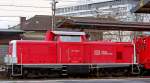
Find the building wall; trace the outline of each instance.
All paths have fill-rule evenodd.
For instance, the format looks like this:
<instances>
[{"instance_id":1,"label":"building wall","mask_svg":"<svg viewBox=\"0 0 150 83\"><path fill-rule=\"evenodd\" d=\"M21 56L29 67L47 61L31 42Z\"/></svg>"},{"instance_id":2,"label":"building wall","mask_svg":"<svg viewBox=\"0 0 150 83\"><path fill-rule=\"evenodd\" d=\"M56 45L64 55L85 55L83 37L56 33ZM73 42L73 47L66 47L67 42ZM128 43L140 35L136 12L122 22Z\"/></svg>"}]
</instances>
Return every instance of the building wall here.
<instances>
[{"instance_id":1,"label":"building wall","mask_svg":"<svg viewBox=\"0 0 150 83\"><path fill-rule=\"evenodd\" d=\"M2 34L4 35L0 34L1 35L0 38L0 65L4 64L4 58L6 54L7 56L9 43L11 40L20 40L21 39L21 35L20 37L21 34L12 34L8 32L9 33Z\"/></svg>"},{"instance_id":2,"label":"building wall","mask_svg":"<svg viewBox=\"0 0 150 83\"><path fill-rule=\"evenodd\" d=\"M62 8L58 8L56 11L56 15L71 16L80 16L78 17L83 16L81 17L88 16L95 16L93 17L97 16L98 13L101 16L110 16L108 15L115 16L117 18L121 18L123 19L119 19L124 21L129 20L134 19L134 18L130 12L130 9L135 6L137 5L135 4L137 4L139 0L114 0L112 1L103 2L97 3L99 2L95 3L86 3L88 4L74 6ZM128 17L128 19L125 18Z\"/></svg>"},{"instance_id":3,"label":"building wall","mask_svg":"<svg viewBox=\"0 0 150 83\"><path fill-rule=\"evenodd\" d=\"M136 6L139 0L113 0L111 1L103 2L99 2L93 3L93 2L82 5L72 6L63 8L59 8L56 10L56 14L58 15L69 16L86 17L92 16L93 17L112 17L118 20L119 21L129 22L133 22L137 21L137 16L135 14L131 13L130 12L131 8ZM131 32L130 31L126 32L122 31L103 31L103 38L104 40L119 41L131 41L130 34ZM96 30L95 34L93 31L91 33L90 31L87 33L93 34L92 37L96 37L97 38L93 38L91 39L96 39L96 40L100 38L102 37L97 37L100 36L101 32L100 30L99 32L97 31ZM97 33L98 36L95 36L96 34L95 35L96 32Z\"/></svg>"},{"instance_id":4,"label":"building wall","mask_svg":"<svg viewBox=\"0 0 150 83\"><path fill-rule=\"evenodd\" d=\"M0 65L4 64L4 57L8 52L8 45L0 45Z\"/></svg>"},{"instance_id":5,"label":"building wall","mask_svg":"<svg viewBox=\"0 0 150 83\"><path fill-rule=\"evenodd\" d=\"M28 32L24 33L22 39L25 40L44 40L45 38L46 31L26 31Z\"/></svg>"}]
</instances>

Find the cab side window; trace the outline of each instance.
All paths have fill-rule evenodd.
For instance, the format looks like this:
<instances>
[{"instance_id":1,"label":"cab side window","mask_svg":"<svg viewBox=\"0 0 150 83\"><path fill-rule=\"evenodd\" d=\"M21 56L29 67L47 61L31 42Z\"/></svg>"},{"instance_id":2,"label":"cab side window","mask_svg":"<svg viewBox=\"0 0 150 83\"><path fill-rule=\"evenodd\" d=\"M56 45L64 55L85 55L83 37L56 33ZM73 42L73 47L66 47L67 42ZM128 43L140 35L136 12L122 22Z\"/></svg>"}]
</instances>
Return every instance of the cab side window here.
<instances>
[{"instance_id":1,"label":"cab side window","mask_svg":"<svg viewBox=\"0 0 150 83\"><path fill-rule=\"evenodd\" d=\"M63 42L81 42L81 37L79 36L60 36L60 40Z\"/></svg>"}]
</instances>

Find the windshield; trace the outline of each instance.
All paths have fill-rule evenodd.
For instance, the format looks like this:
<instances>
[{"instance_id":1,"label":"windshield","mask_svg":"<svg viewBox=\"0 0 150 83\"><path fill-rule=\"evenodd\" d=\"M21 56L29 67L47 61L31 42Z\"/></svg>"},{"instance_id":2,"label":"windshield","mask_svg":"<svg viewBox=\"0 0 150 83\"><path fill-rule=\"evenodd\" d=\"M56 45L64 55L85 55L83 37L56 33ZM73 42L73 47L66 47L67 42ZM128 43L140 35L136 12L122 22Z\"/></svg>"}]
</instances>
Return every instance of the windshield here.
<instances>
[{"instance_id":1,"label":"windshield","mask_svg":"<svg viewBox=\"0 0 150 83\"><path fill-rule=\"evenodd\" d=\"M81 42L81 40L80 36L60 36L60 40L64 42Z\"/></svg>"}]
</instances>

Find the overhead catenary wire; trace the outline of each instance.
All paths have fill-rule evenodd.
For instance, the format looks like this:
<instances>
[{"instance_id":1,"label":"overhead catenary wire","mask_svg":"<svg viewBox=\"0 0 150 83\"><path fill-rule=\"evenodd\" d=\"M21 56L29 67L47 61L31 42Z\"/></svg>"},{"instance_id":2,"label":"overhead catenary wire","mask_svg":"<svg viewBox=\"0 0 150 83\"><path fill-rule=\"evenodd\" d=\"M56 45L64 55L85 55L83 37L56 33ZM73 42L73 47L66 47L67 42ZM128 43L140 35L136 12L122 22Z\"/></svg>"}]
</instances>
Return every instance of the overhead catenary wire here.
<instances>
[{"instance_id":1,"label":"overhead catenary wire","mask_svg":"<svg viewBox=\"0 0 150 83\"><path fill-rule=\"evenodd\" d=\"M72 0L55 0L58 2L82 2L83 0L82 1ZM43 0L46 1L53 1L51 0Z\"/></svg>"},{"instance_id":2,"label":"overhead catenary wire","mask_svg":"<svg viewBox=\"0 0 150 83\"><path fill-rule=\"evenodd\" d=\"M16 12L17 11L29 13L32 12L43 12L52 13L49 11L43 11L39 10L41 11L36 10L38 11L30 10L24 10L20 9L22 10L10 9L9 8L7 9L1 8L2 7L7 7L5 6L10 7L15 7L13 8L17 7L30 8L47 8L47 9L52 7L50 6L38 6L26 5L22 5L8 4L0 4L0 9L0 11L6 11L10 12L8 11L12 12L12 11ZM56 0L59 1L60 3L63 2L78 2L80 1L68 0ZM20 16L0 16L1 17L22 17ZM37 0L40 1L50 1L48 0ZM49 0L51 1L53 0ZM15 4L15 1L14 2Z\"/></svg>"},{"instance_id":3,"label":"overhead catenary wire","mask_svg":"<svg viewBox=\"0 0 150 83\"><path fill-rule=\"evenodd\" d=\"M48 11L40 11L28 10L16 10L12 9L14 10L8 9L4 9L0 8L0 11L19 11L28 13L33 12L44 12L51 13Z\"/></svg>"},{"instance_id":4,"label":"overhead catenary wire","mask_svg":"<svg viewBox=\"0 0 150 83\"><path fill-rule=\"evenodd\" d=\"M17 23L21 21L9 20L0 20L0 21L5 22L17 22Z\"/></svg>"},{"instance_id":5,"label":"overhead catenary wire","mask_svg":"<svg viewBox=\"0 0 150 83\"><path fill-rule=\"evenodd\" d=\"M50 8L52 7L48 7L36 6L24 5L25 6L17 5L10 5L4 4L6 5L0 5L1 6L14 7L23 7L36 8Z\"/></svg>"},{"instance_id":6,"label":"overhead catenary wire","mask_svg":"<svg viewBox=\"0 0 150 83\"><path fill-rule=\"evenodd\" d=\"M17 4L15 1L15 0L14 1L13 3L9 4L8 3L4 4L0 4L0 11L17 12L16 11L28 13L33 12L38 12L36 13L40 12L41 13L43 12L46 13L44 12L48 13L52 13L49 11L48 10L49 9L52 8L51 5L38 5L26 4L20 5L22 4ZM6 20L4 19L5 20L1 19L3 20L0 19L0 22L14 22L18 23L20 21L16 20L18 21L9 20L6 18ZM75 1L61 0L58 2L63 4L63 2L69 2L67 3L73 2L77 2ZM9 17L15 18L18 17L23 17L21 16L9 16L5 15L3 16L4 15L0 16L1 17ZM47 10L47 11L39 10L40 11L36 10L28 10L29 8L38 9L47 9ZM42 0L45 1L47 0ZM22 9L17 9L20 8ZM41 0L37 0L39 1ZM5 7L7 8L4 8Z\"/></svg>"},{"instance_id":7,"label":"overhead catenary wire","mask_svg":"<svg viewBox=\"0 0 150 83\"><path fill-rule=\"evenodd\" d=\"M14 7L19 7L32 8L46 8L44 9L48 8L50 8L52 7L48 7L36 6L24 5L25 6L17 5L9 5L5 4L7 5L0 5L1 6Z\"/></svg>"},{"instance_id":8,"label":"overhead catenary wire","mask_svg":"<svg viewBox=\"0 0 150 83\"><path fill-rule=\"evenodd\" d=\"M12 7L23 7L36 8L52 8L48 6L38 6L26 5L20 5L8 4L1 4L0 6L5 6L10 7L14 6ZM69 0L71 1L67 0L56 0L59 2L78 2L80 1L75 1ZM81 0L80 2L82 2ZM51 1L52 1L53 0L51 0Z\"/></svg>"},{"instance_id":9,"label":"overhead catenary wire","mask_svg":"<svg viewBox=\"0 0 150 83\"><path fill-rule=\"evenodd\" d=\"M12 16L8 15L10 16L4 15L0 15L0 17L13 17L11 18L18 17L23 17L21 16Z\"/></svg>"}]
</instances>

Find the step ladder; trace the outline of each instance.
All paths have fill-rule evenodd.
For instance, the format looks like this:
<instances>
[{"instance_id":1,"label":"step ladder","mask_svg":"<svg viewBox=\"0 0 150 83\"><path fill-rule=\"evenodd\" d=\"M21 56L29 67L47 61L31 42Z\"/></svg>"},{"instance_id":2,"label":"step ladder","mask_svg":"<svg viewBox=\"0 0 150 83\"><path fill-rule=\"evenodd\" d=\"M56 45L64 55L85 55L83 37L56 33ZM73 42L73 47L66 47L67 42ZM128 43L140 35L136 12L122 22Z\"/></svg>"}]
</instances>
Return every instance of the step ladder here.
<instances>
[{"instance_id":1,"label":"step ladder","mask_svg":"<svg viewBox=\"0 0 150 83\"><path fill-rule=\"evenodd\" d=\"M11 67L11 75L15 77L16 76L22 76L23 75L23 71L22 58L22 52L21 50L20 60L20 64L21 65L16 65L13 63L13 59L12 57L12 61L11 64L12 62ZM15 67L16 69L16 66L17 66L17 71L16 71ZM19 73L18 71L19 68Z\"/></svg>"},{"instance_id":2,"label":"step ladder","mask_svg":"<svg viewBox=\"0 0 150 83\"><path fill-rule=\"evenodd\" d=\"M140 71L140 66L137 64L132 64L132 74L140 74L141 70Z\"/></svg>"},{"instance_id":3,"label":"step ladder","mask_svg":"<svg viewBox=\"0 0 150 83\"><path fill-rule=\"evenodd\" d=\"M137 63L137 60L136 47L135 43L132 41L132 43L134 47L134 53L133 57L132 70L132 74L140 74L141 70L140 71L140 67Z\"/></svg>"},{"instance_id":4,"label":"step ladder","mask_svg":"<svg viewBox=\"0 0 150 83\"><path fill-rule=\"evenodd\" d=\"M95 76L95 74L98 78L100 76L99 71L99 67L96 65L90 65L91 73L92 76Z\"/></svg>"},{"instance_id":5,"label":"step ladder","mask_svg":"<svg viewBox=\"0 0 150 83\"><path fill-rule=\"evenodd\" d=\"M68 66L64 65L63 64L62 71L61 75L63 76L67 76L68 74L67 75L68 70L67 72L67 67Z\"/></svg>"}]
</instances>

